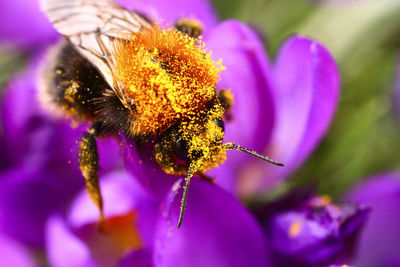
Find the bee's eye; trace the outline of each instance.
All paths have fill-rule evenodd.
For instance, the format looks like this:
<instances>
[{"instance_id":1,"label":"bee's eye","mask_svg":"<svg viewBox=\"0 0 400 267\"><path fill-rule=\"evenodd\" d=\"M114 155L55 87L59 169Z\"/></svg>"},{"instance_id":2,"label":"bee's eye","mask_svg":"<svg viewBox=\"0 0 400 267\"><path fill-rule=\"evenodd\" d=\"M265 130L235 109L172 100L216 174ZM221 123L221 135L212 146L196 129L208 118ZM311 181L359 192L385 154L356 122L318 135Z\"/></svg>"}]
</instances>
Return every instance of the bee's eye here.
<instances>
[{"instance_id":1,"label":"bee's eye","mask_svg":"<svg viewBox=\"0 0 400 267\"><path fill-rule=\"evenodd\" d=\"M222 129L222 131L226 130L224 128L224 123L222 119L215 119L214 121L217 126Z\"/></svg>"},{"instance_id":2,"label":"bee's eye","mask_svg":"<svg viewBox=\"0 0 400 267\"><path fill-rule=\"evenodd\" d=\"M181 139L177 139L173 144L173 149L176 155L180 158L185 160L188 158L188 154L187 143L186 141Z\"/></svg>"}]
</instances>

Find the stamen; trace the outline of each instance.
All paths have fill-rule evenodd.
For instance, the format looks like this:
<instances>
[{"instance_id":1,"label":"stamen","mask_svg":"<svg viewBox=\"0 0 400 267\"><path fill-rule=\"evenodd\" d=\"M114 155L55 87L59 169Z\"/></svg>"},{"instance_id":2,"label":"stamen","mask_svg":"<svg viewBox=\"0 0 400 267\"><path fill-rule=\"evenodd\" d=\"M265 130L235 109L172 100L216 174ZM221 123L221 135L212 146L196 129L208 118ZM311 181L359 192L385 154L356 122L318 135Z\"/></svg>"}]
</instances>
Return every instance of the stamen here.
<instances>
[{"instance_id":1,"label":"stamen","mask_svg":"<svg viewBox=\"0 0 400 267\"><path fill-rule=\"evenodd\" d=\"M288 234L290 238L294 238L298 235L301 230L302 226L302 223L298 221L294 221L290 226L289 229Z\"/></svg>"}]
</instances>

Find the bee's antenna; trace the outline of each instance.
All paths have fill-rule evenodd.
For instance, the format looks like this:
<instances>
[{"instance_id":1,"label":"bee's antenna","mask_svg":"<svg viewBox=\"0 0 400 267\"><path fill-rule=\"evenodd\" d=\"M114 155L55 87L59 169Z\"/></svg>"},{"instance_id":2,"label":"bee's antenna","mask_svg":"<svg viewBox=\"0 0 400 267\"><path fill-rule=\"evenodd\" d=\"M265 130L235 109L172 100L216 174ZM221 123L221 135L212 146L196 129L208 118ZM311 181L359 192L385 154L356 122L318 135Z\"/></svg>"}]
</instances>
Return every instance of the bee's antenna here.
<instances>
[{"instance_id":1,"label":"bee's antenna","mask_svg":"<svg viewBox=\"0 0 400 267\"><path fill-rule=\"evenodd\" d=\"M185 183L183 195L181 203L180 212L180 214L177 227L178 227L179 229L182 224L185 208L187 200L188 189L190 184L190 181L193 175L193 171L196 165L191 165L189 168L186 179L185 178L186 183Z\"/></svg>"},{"instance_id":2,"label":"bee's antenna","mask_svg":"<svg viewBox=\"0 0 400 267\"><path fill-rule=\"evenodd\" d=\"M283 167L284 165L284 164L273 160L265 156L259 154L253 151L246 148L241 147L232 143L226 143L224 144L223 145L224 149L229 150L234 149L254 156L258 158L268 162L275 165Z\"/></svg>"}]
</instances>

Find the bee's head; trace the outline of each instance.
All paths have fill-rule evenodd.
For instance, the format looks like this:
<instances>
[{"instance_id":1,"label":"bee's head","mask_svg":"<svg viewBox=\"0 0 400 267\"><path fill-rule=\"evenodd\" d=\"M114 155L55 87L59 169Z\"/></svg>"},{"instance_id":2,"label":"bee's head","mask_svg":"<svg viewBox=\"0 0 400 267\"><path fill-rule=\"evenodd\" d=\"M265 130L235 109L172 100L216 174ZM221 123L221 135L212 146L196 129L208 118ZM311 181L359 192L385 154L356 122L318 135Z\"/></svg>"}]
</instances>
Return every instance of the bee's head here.
<instances>
[{"instance_id":1,"label":"bee's head","mask_svg":"<svg viewBox=\"0 0 400 267\"><path fill-rule=\"evenodd\" d=\"M209 108L207 108L197 114L191 114L191 120L183 120L174 125L162 134L155 147L155 156L157 161L166 173L180 175L187 175L183 194L181 208L178 223L178 228L181 226L183 218L190 181L192 177L196 172L203 173L210 169L215 167L226 159L226 150L233 149L250 154L271 163L281 166L284 164L272 160L255 152L231 143L223 143L224 131L223 116L224 110L219 101L215 99L209 103Z\"/></svg>"},{"instance_id":2,"label":"bee's head","mask_svg":"<svg viewBox=\"0 0 400 267\"><path fill-rule=\"evenodd\" d=\"M190 165L196 166L195 169L196 172L204 172L214 167L223 162L226 158L226 154L222 143L224 135L223 113L223 109L219 103L214 103L211 108L201 112L202 113L192 117L194 119L179 122L162 134L160 139L156 145L156 158L161 167L168 173L175 174L186 174Z\"/></svg>"}]
</instances>

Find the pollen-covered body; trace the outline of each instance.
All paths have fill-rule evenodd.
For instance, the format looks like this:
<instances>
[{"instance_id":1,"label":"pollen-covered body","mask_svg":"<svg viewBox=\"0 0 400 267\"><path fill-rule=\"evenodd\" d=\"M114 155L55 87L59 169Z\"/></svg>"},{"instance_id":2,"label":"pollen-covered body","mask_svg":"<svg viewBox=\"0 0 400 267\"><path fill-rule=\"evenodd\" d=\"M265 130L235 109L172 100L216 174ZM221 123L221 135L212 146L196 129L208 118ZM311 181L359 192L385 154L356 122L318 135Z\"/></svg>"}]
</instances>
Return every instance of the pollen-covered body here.
<instances>
[{"instance_id":1,"label":"pollen-covered body","mask_svg":"<svg viewBox=\"0 0 400 267\"><path fill-rule=\"evenodd\" d=\"M127 41L116 41L113 53L115 76L118 86L125 96L131 100L136 116L133 131L145 135L153 135L158 134L170 127L178 121L195 119L212 99L216 96L216 85L221 67L212 61L209 53L207 53L202 42L183 34L175 29L162 29L157 26L143 30L135 34Z\"/></svg>"}]
</instances>

